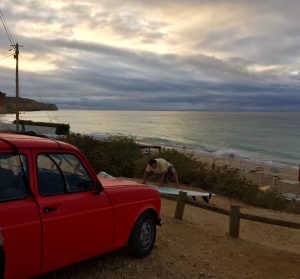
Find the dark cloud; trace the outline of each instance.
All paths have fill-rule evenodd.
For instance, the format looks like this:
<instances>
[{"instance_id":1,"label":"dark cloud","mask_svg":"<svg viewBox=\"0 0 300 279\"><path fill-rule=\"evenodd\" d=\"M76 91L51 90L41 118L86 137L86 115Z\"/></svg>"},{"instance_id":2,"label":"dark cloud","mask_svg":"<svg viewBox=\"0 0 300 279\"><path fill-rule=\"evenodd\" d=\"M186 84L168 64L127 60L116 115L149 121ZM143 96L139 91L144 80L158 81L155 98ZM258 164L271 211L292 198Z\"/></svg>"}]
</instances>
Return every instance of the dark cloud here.
<instances>
[{"instance_id":1,"label":"dark cloud","mask_svg":"<svg viewBox=\"0 0 300 279\"><path fill-rule=\"evenodd\" d=\"M89 0L79 4L72 1L65 1L63 7L58 10L40 1L4 1L5 15L18 40L25 46L21 54L29 53L34 56L32 60L46 60L51 56L55 70L37 71L33 68L36 88L21 67L21 95L39 99L41 94L46 101L55 103L62 107L113 109L182 110L209 110L228 111L233 110L244 111L300 110L300 80L296 70L300 72L298 64L300 36L297 30L299 20L295 11L300 4L292 0L293 8L287 5L285 10L281 1L262 1L252 5L247 1L237 1L237 6L242 9L242 15L247 10L250 14L235 24L202 32L196 27L187 29L181 39L192 48L190 52L163 54L155 52L155 44L160 41L167 40L168 34L163 31L171 23L164 20L151 20L143 17L146 13L159 9L166 12L177 6L195 10L203 5L207 6L220 5L226 8L226 4L232 5L232 1L194 1L130 1L102 1L98 8L98 2ZM109 29L120 37L120 41L124 39L132 39L154 46L147 51L138 49L129 49L121 46L117 47L85 40L72 39L76 25L83 23L90 28ZM31 36L15 28L18 20L40 25L58 25L60 32L49 36ZM14 95L14 70L2 67L0 78L1 86L0 90ZM0 28L0 51L9 47L4 31ZM210 49L212 53L224 52L224 56L202 54L201 49ZM136 7L133 11L121 7ZM18 5L22 5L22 9L15 9ZM260 70L261 64L267 68Z\"/></svg>"}]
</instances>

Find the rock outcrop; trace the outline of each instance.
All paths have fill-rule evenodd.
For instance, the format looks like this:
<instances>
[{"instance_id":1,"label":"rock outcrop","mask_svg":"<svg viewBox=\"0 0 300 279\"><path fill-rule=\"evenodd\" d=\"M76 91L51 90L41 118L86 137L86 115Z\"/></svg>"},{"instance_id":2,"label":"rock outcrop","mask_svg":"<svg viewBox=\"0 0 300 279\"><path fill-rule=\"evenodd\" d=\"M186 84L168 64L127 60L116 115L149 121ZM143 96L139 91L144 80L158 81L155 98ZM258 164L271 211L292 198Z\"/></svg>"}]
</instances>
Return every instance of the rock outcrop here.
<instances>
[{"instance_id":1,"label":"rock outcrop","mask_svg":"<svg viewBox=\"0 0 300 279\"><path fill-rule=\"evenodd\" d=\"M54 111L58 110L57 106L54 104L50 104L38 102L34 100L26 98L19 98L19 103L20 111L42 111L40 110ZM5 93L1 92L0 93L0 113L4 114L5 113L15 113L16 109L16 98L14 97L7 97Z\"/></svg>"}]
</instances>

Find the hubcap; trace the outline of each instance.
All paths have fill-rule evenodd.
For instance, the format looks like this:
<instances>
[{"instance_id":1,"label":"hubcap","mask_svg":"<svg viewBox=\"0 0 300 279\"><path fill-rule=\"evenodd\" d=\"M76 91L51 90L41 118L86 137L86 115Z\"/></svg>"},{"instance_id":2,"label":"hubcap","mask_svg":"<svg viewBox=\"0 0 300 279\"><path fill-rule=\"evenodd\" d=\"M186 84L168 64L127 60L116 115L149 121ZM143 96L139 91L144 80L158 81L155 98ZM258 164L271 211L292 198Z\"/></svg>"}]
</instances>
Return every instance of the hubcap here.
<instances>
[{"instance_id":1,"label":"hubcap","mask_svg":"<svg viewBox=\"0 0 300 279\"><path fill-rule=\"evenodd\" d=\"M142 245L144 249L148 249L150 246L151 245L153 232L151 224L150 224L147 222L145 222L142 226L140 236L140 240Z\"/></svg>"}]
</instances>

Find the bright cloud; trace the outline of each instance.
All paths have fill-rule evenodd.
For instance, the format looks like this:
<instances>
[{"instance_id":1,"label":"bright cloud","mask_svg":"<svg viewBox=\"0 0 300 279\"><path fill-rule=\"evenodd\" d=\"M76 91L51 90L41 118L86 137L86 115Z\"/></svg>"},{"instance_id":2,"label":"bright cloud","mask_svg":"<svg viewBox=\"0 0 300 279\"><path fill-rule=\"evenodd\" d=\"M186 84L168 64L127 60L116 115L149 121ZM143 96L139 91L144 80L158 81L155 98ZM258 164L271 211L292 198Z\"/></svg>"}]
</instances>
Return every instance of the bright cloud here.
<instances>
[{"instance_id":1,"label":"bright cloud","mask_svg":"<svg viewBox=\"0 0 300 279\"><path fill-rule=\"evenodd\" d=\"M220 0L213 1L203 0L146 1L128 0L103 1L89 0L77 2L72 1L4 0L0 5L15 39L24 45L20 58L21 71L30 71L35 74L45 96L62 107L73 107L119 109L239 110L300 110L300 82L299 75L300 51L299 14L300 2L295 0L238 1ZM2 92L13 93L13 75L14 59L10 57L0 61ZM22 95L36 98L32 85L23 74ZM0 53L10 47L3 27L0 31Z\"/></svg>"}]
</instances>

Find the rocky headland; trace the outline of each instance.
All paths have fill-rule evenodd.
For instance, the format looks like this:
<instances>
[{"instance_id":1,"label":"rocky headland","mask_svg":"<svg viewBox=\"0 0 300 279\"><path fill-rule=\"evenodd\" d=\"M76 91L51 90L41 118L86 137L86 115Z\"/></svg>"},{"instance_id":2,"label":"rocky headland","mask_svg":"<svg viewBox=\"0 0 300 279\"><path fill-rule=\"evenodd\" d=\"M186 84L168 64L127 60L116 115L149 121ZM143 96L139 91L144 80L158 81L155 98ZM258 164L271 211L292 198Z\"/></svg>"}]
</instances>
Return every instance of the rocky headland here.
<instances>
[{"instance_id":1,"label":"rocky headland","mask_svg":"<svg viewBox=\"0 0 300 279\"><path fill-rule=\"evenodd\" d=\"M20 111L42 111L40 110L54 111L58 110L57 106L55 104L51 104L38 102L34 100L26 98L19 98L19 103ZM16 109L16 98L14 97L7 97L5 93L1 92L0 93L0 113L2 114L11 113L15 113Z\"/></svg>"}]
</instances>

